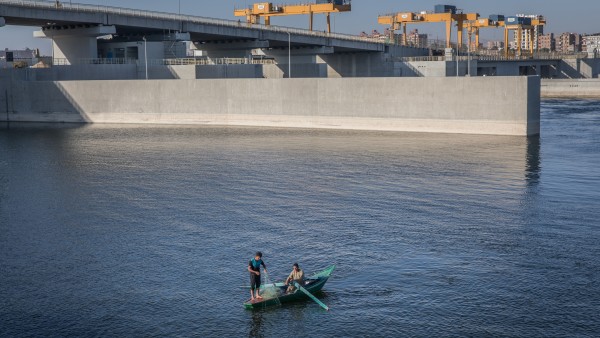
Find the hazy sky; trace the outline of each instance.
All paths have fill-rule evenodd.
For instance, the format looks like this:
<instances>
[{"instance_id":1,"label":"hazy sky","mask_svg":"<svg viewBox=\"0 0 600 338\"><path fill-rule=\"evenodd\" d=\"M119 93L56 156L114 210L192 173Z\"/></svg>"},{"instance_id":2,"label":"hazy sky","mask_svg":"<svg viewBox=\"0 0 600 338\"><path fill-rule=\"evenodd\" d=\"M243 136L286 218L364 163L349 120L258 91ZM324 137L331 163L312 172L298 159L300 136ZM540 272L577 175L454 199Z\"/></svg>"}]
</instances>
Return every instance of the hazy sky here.
<instances>
[{"instance_id":1,"label":"hazy sky","mask_svg":"<svg viewBox=\"0 0 600 338\"><path fill-rule=\"evenodd\" d=\"M476 12L486 17L490 14L512 15L517 14L538 14L545 15L548 21L545 32L561 33L566 31L584 33L600 32L600 0L449 0L353 0L353 12L334 15L332 22L335 32L354 34L375 29L382 31L386 28L377 24L377 15L394 12L432 10L435 4L441 3L455 5L467 12ZM233 8L246 6L259 1L245 0L181 0L182 13L217 18L236 19L233 15ZM0 48L21 49L26 47L39 48L47 54L51 46L49 41L32 37L33 28L13 27L2 27L0 31ZM178 12L179 0L74 0L73 2L124 7L159 11ZM272 18L272 24L304 28L308 28L308 16ZM409 26L409 29L418 28L420 32L430 34L430 38L443 38L443 24L421 24ZM482 39L487 40L501 40L503 35L502 30L489 29L482 31ZM325 20L323 16L315 16L316 29L324 30ZM299 3L308 2L307 0L279 0L274 3Z\"/></svg>"}]
</instances>

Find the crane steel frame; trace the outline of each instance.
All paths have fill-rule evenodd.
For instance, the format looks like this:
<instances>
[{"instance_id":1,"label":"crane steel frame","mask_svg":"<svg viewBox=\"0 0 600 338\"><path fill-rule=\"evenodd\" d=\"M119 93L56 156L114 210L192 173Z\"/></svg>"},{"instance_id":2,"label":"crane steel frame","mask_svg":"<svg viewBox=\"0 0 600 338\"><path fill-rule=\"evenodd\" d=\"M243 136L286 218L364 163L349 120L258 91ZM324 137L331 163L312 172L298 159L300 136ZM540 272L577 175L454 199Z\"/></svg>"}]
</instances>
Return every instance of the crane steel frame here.
<instances>
[{"instance_id":1,"label":"crane steel frame","mask_svg":"<svg viewBox=\"0 0 600 338\"><path fill-rule=\"evenodd\" d=\"M501 23L505 28L504 34L505 50L505 56L508 57L509 53L508 40L509 42L509 33L512 29L517 35L517 55L521 56L522 52L522 42L523 30L527 30L526 31L529 37L530 44L529 45L530 48L529 51L532 56L534 52L534 41L533 37L537 34L536 27L545 26L546 22L545 18L540 16L540 17L531 20L531 25L516 24L512 25L507 25L505 21ZM536 44L538 40L536 35Z\"/></svg>"},{"instance_id":2,"label":"crane steel frame","mask_svg":"<svg viewBox=\"0 0 600 338\"><path fill-rule=\"evenodd\" d=\"M265 25L269 26L271 23L271 17L279 16L302 15L309 15L309 30L313 31L314 14L325 14L327 22L327 32L331 33L331 13L351 12L351 0L346 0L340 1L336 0L332 0L327 3L318 3L287 5L275 5L270 2L262 2L253 4L252 7L243 9L235 9L233 14L237 17L246 17L247 22L251 24L260 24L260 19L264 17Z\"/></svg>"},{"instance_id":3,"label":"crane steel frame","mask_svg":"<svg viewBox=\"0 0 600 338\"><path fill-rule=\"evenodd\" d=\"M406 28L408 24L425 23L437 23L444 22L446 26L446 47L451 49L452 24L456 21L457 31L457 44L458 48L462 48L463 40L464 23L467 21L473 21L479 18L479 13L460 13L454 14L450 12L446 13L435 13L423 12L419 13L409 12L400 12L395 14L382 15L378 17L378 23L382 25L387 25L391 27L392 33L402 28L403 38L403 45L407 45L407 39Z\"/></svg>"}]
</instances>

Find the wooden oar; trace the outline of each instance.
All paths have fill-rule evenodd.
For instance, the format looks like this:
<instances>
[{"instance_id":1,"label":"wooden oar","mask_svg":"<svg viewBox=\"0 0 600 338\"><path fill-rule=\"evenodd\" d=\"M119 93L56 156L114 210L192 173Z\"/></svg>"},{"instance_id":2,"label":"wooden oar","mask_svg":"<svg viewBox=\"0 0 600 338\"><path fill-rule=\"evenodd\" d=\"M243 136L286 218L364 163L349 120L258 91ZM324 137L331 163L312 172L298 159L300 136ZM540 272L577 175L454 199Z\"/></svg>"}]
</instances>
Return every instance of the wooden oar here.
<instances>
[{"instance_id":1,"label":"wooden oar","mask_svg":"<svg viewBox=\"0 0 600 338\"><path fill-rule=\"evenodd\" d=\"M295 286L301 291L314 301L324 309L328 311L329 311L329 307L326 305L313 295L307 290L298 283L295 281L293 281L293 285Z\"/></svg>"}]
</instances>

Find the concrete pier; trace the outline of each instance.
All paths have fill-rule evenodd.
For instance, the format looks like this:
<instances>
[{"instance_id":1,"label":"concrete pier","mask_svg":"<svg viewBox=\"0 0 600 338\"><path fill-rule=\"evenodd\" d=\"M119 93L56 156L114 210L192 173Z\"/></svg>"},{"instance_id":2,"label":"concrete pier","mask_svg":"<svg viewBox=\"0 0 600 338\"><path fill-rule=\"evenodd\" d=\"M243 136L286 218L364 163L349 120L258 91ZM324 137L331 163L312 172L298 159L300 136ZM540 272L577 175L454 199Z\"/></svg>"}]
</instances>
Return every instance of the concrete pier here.
<instances>
[{"instance_id":1,"label":"concrete pier","mask_svg":"<svg viewBox=\"0 0 600 338\"><path fill-rule=\"evenodd\" d=\"M458 78L340 78L272 79L171 80L79 81L2 81L0 101L0 120L45 122L193 124L343 129L509 135L539 135L540 101L540 77L463 77Z\"/></svg>"},{"instance_id":2,"label":"concrete pier","mask_svg":"<svg viewBox=\"0 0 600 338\"><path fill-rule=\"evenodd\" d=\"M79 59L96 58L98 54L98 48L97 37L110 34L115 34L117 29L113 26L95 26L93 27L79 27L63 29L58 30L54 27L34 32L34 37L52 39L53 57L53 61L56 65L57 60L65 60L67 65L75 62Z\"/></svg>"}]
</instances>

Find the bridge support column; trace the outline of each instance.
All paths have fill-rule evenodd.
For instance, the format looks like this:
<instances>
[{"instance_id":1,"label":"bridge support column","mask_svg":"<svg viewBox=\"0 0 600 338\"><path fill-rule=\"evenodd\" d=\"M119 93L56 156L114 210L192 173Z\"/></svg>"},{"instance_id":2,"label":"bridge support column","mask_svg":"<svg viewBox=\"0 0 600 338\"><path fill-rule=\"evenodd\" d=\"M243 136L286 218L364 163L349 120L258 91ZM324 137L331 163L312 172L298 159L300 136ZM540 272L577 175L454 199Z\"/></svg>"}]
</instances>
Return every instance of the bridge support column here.
<instances>
[{"instance_id":1,"label":"bridge support column","mask_svg":"<svg viewBox=\"0 0 600 338\"><path fill-rule=\"evenodd\" d=\"M5 25L5 19L2 17L0 17L0 27L6 26Z\"/></svg>"},{"instance_id":2,"label":"bridge support column","mask_svg":"<svg viewBox=\"0 0 600 338\"><path fill-rule=\"evenodd\" d=\"M318 62L323 63L327 65L327 77L331 77L335 78L342 77L378 77L401 76L401 70L395 67L393 62L387 62L385 53L346 53L342 54L318 55Z\"/></svg>"},{"instance_id":3,"label":"bridge support column","mask_svg":"<svg viewBox=\"0 0 600 338\"><path fill-rule=\"evenodd\" d=\"M265 68L277 68L277 74L273 73L266 74L266 77L278 77L289 78L291 73L291 78L312 78L327 77L327 65L319 59L319 55L331 55L334 51L334 47L312 47L292 48L291 52L285 47L256 50L256 53L275 59L276 64Z\"/></svg>"},{"instance_id":4,"label":"bridge support column","mask_svg":"<svg viewBox=\"0 0 600 338\"><path fill-rule=\"evenodd\" d=\"M115 34L116 30L115 26L93 26L89 27L63 26L50 25L39 31L34 31L34 37L39 38L48 38L53 40L53 64L59 64L70 65L75 63L81 59L93 59L98 57L98 51L97 38L106 35Z\"/></svg>"}]
</instances>

